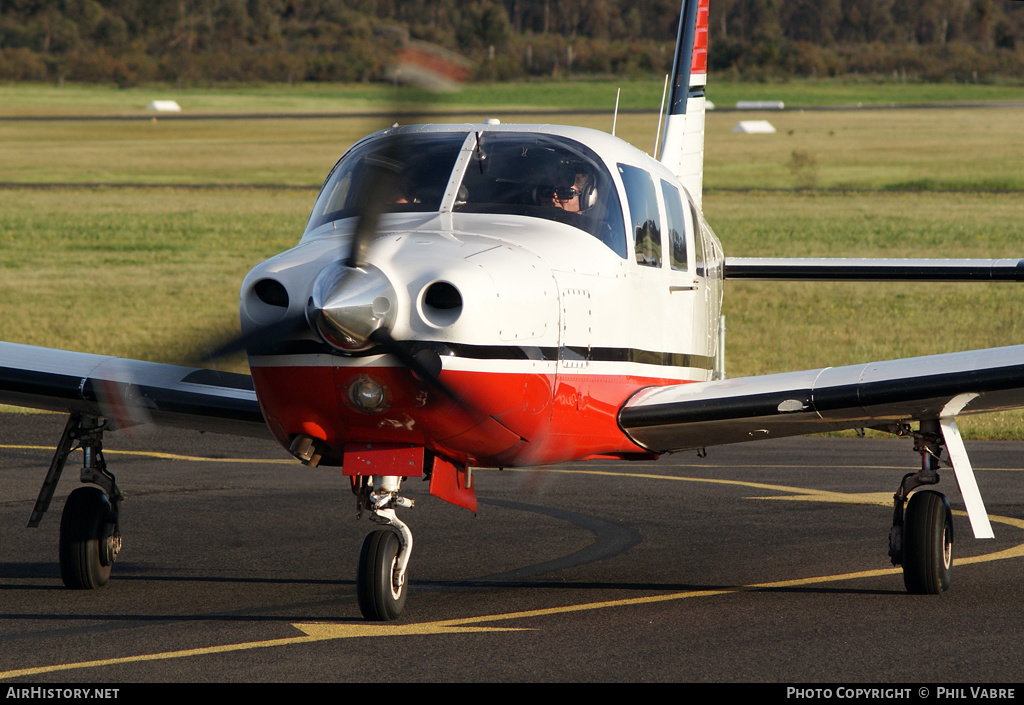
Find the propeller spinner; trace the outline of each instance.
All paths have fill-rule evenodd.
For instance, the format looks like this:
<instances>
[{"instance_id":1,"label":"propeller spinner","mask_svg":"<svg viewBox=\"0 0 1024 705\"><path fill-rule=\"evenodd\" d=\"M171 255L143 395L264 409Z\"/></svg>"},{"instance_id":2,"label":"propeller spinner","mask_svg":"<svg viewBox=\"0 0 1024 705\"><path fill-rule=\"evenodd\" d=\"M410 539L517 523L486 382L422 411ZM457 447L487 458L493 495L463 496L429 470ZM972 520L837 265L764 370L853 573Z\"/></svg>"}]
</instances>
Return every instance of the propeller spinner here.
<instances>
[{"instance_id":1,"label":"propeller spinner","mask_svg":"<svg viewBox=\"0 0 1024 705\"><path fill-rule=\"evenodd\" d=\"M373 343L371 336L377 331L389 331L394 320L396 295L395 290L386 276L378 269L369 265L353 269L341 263L334 263L324 268L316 278L306 313L311 328L330 345L343 352L357 352L369 348Z\"/></svg>"}]
</instances>

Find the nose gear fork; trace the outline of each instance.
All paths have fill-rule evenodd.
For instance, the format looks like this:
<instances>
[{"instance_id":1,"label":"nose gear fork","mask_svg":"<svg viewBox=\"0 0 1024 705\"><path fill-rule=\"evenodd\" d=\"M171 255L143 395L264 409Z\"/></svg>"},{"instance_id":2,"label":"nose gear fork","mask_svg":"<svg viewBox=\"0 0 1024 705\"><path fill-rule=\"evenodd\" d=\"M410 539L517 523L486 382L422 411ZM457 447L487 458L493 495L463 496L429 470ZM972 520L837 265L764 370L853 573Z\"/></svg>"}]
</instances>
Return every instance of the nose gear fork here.
<instances>
[{"instance_id":1,"label":"nose gear fork","mask_svg":"<svg viewBox=\"0 0 1024 705\"><path fill-rule=\"evenodd\" d=\"M371 521L379 524L392 526L397 531L400 543L395 570L395 580L400 587L404 585L406 572L413 545L412 533L408 526L397 517L395 507L413 508L414 500L398 495L402 478L395 476L374 476L374 490L368 497Z\"/></svg>"}]
</instances>

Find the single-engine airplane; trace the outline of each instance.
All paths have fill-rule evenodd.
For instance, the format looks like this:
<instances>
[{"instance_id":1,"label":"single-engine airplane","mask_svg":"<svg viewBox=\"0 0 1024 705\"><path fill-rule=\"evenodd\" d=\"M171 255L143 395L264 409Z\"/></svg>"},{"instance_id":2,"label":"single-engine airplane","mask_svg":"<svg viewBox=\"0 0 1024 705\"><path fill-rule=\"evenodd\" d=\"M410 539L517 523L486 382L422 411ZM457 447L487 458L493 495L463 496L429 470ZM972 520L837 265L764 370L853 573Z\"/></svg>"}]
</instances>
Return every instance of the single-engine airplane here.
<instances>
[{"instance_id":1,"label":"single-engine airplane","mask_svg":"<svg viewBox=\"0 0 1024 705\"><path fill-rule=\"evenodd\" d=\"M724 279L826 280L1021 281L1024 260L811 260L726 258L701 209L708 0L683 0L672 79L658 160L608 134L574 127L485 123L394 127L366 137L350 148L327 176L298 245L254 267L241 285L240 318L251 376L0 343L0 402L70 413L29 524L38 526L71 450L83 448L82 486L67 498L61 522L59 552L62 580L71 589L105 586L120 547L121 493L102 456L102 434L141 422L275 438L302 463L340 465L368 518L382 526L368 535L358 559L357 590L361 612L369 621L398 619L405 604L413 533L396 513L412 504L401 492L403 478L428 476L431 494L476 511L472 467L535 466L596 458L647 459L668 452L837 429L870 428L914 436L922 468L903 477L895 494L889 553L911 593L938 593L949 587L953 533L949 502L933 486L943 446L949 452L976 537L993 535L956 423L957 415L1024 407L1024 345L729 380L715 374Z\"/></svg>"}]
</instances>

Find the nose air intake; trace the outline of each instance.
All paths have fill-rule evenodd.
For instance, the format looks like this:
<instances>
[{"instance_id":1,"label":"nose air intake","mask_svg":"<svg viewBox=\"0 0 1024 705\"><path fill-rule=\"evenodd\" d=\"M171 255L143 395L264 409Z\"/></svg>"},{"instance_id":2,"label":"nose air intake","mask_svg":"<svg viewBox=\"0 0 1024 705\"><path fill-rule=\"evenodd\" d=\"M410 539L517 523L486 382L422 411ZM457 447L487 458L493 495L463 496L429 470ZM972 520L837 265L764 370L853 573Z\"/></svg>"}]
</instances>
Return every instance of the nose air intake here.
<instances>
[{"instance_id":1,"label":"nose air intake","mask_svg":"<svg viewBox=\"0 0 1024 705\"><path fill-rule=\"evenodd\" d=\"M308 323L328 344L343 352L358 352L372 347L371 336L378 331L385 333L389 331L395 319L396 303L395 290L388 278L379 270L369 265L353 269L337 262L324 268L316 278L306 312Z\"/></svg>"}]
</instances>

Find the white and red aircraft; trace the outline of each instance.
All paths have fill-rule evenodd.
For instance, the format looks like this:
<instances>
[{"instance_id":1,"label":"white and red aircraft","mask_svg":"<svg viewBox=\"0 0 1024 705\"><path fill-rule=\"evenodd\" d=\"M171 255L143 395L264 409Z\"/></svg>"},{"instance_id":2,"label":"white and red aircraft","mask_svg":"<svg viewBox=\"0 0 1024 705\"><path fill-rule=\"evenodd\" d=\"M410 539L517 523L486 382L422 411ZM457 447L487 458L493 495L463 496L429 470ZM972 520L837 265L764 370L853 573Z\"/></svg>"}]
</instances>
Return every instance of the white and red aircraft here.
<instances>
[{"instance_id":1,"label":"white and red aircraft","mask_svg":"<svg viewBox=\"0 0 1024 705\"><path fill-rule=\"evenodd\" d=\"M257 436L269 433L303 463L340 465L369 518L385 527L368 535L359 558L357 581L360 609L368 620L390 620L402 613L413 534L395 511L412 503L400 493L403 478L429 476L431 494L472 510L477 506L470 468L528 466L601 458L649 459L661 453L828 430L870 427L916 437L922 470L905 476L895 495L889 553L912 593L938 593L949 587L953 535L950 508L942 493L912 490L938 482L937 463L943 445L948 450L977 537L993 535L955 422L956 416L1024 406L1024 346L736 379L715 375L723 279L735 278L854 280L1021 280L1024 261L727 259L701 212L708 0L684 0L660 159L656 160L609 134L573 127L483 123L397 127L371 135L351 147L327 177L298 245L254 267L242 284L240 313L251 376L0 343L0 402L71 413L29 524L38 525L71 449L83 448L82 487L70 494L62 516L59 548L62 579L72 589L104 586L121 543L118 521L122 496L102 457L103 433L142 422Z\"/></svg>"}]
</instances>

